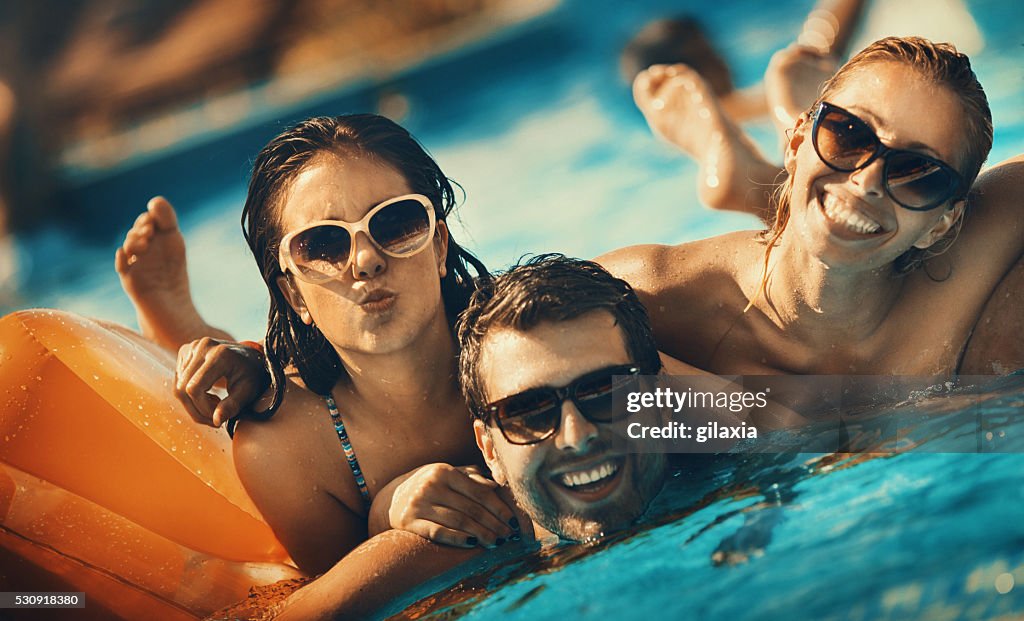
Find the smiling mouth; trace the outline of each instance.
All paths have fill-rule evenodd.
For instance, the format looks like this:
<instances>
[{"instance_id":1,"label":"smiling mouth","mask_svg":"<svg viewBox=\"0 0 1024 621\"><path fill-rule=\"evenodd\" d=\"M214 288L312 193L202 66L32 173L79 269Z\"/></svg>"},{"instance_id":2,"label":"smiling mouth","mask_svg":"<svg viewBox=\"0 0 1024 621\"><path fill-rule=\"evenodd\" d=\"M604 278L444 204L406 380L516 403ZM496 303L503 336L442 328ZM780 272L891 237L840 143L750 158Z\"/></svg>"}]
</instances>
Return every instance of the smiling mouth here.
<instances>
[{"instance_id":1,"label":"smiling mouth","mask_svg":"<svg viewBox=\"0 0 1024 621\"><path fill-rule=\"evenodd\" d=\"M838 229L861 236L873 236L883 232L882 225L830 193L826 192L819 201L820 209L834 229Z\"/></svg>"},{"instance_id":2,"label":"smiling mouth","mask_svg":"<svg viewBox=\"0 0 1024 621\"><path fill-rule=\"evenodd\" d=\"M620 480L625 461L623 457L613 457L581 469L571 470L555 475L553 479L562 489L591 501L600 499L613 489L614 483Z\"/></svg>"}]
</instances>

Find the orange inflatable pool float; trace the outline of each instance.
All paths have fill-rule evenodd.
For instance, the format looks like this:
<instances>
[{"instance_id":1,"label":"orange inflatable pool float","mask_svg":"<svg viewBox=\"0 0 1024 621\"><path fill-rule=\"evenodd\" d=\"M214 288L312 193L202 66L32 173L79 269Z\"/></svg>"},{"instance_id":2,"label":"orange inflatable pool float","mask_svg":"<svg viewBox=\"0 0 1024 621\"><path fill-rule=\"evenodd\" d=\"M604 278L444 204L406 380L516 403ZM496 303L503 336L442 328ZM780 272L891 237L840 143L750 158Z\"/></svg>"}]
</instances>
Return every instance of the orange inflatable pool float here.
<instances>
[{"instance_id":1,"label":"orange inflatable pool float","mask_svg":"<svg viewBox=\"0 0 1024 621\"><path fill-rule=\"evenodd\" d=\"M224 431L195 424L172 394L174 357L128 329L58 311L34 310L13 313L0 320L0 591L83 591L87 608L68 612L76 618L100 618L193 620L246 597L250 587L300 575L242 487L232 461L230 440Z\"/></svg>"}]
</instances>

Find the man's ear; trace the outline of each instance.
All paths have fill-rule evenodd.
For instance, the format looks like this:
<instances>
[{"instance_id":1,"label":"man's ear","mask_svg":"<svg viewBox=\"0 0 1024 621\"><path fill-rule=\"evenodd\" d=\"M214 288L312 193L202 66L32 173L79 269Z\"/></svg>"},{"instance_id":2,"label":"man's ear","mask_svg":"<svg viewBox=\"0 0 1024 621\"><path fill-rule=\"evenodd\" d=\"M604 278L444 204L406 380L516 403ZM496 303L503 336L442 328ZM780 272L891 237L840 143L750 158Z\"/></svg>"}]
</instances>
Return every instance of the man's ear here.
<instances>
[{"instance_id":1,"label":"man's ear","mask_svg":"<svg viewBox=\"0 0 1024 621\"><path fill-rule=\"evenodd\" d=\"M438 259L439 265L438 270L441 278L444 278L447 274L446 260L447 256L449 239L449 233L445 221L438 221L436 225L436 230L434 238L435 255Z\"/></svg>"},{"instance_id":2,"label":"man's ear","mask_svg":"<svg viewBox=\"0 0 1024 621\"><path fill-rule=\"evenodd\" d=\"M794 126L788 133L789 137L786 145L784 157L784 167L791 176L794 171L797 151L799 147L805 139L805 125L808 120L807 114L803 113L798 117Z\"/></svg>"},{"instance_id":3,"label":"man's ear","mask_svg":"<svg viewBox=\"0 0 1024 621\"><path fill-rule=\"evenodd\" d=\"M946 210L935 225L918 240L913 246L919 249L926 249L930 247L939 240L946 236L949 231L956 226L962 217L966 204L966 200L959 200Z\"/></svg>"},{"instance_id":4,"label":"man's ear","mask_svg":"<svg viewBox=\"0 0 1024 621\"><path fill-rule=\"evenodd\" d=\"M312 325L312 318L301 294L293 284L290 278L285 275L279 275L276 280L278 286L290 306L306 325Z\"/></svg>"},{"instance_id":5,"label":"man's ear","mask_svg":"<svg viewBox=\"0 0 1024 621\"><path fill-rule=\"evenodd\" d=\"M494 481L502 485L507 485L507 478L495 453L493 439L489 430L485 422L476 418L473 422L474 434L478 448L482 455L486 464L491 472Z\"/></svg>"}]
</instances>

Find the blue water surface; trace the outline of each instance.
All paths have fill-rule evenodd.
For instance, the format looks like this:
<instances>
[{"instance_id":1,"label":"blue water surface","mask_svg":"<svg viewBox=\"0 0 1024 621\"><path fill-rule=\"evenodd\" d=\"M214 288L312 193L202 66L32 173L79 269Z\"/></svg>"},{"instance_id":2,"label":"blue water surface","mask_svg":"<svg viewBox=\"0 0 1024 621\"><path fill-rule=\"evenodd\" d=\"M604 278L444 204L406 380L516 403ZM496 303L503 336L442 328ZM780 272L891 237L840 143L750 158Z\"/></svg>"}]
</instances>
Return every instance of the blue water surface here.
<instances>
[{"instance_id":1,"label":"blue water surface","mask_svg":"<svg viewBox=\"0 0 1024 621\"><path fill-rule=\"evenodd\" d=\"M565 544L516 560L466 566L457 586L412 604L441 585L434 583L391 607L392 612L414 604L399 616L438 620L448 618L547 620L578 619L974 619L1017 618L1024 612L1024 485L1019 474L1024 463L1024 374L965 390L914 398L883 413L898 417L908 429L892 451L879 446L869 453L829 454L739 454L711 457L678 468L654 507L647 527L591 545ZM959 404L951 413L950 400Z\"/></svg>"}]
</instances>

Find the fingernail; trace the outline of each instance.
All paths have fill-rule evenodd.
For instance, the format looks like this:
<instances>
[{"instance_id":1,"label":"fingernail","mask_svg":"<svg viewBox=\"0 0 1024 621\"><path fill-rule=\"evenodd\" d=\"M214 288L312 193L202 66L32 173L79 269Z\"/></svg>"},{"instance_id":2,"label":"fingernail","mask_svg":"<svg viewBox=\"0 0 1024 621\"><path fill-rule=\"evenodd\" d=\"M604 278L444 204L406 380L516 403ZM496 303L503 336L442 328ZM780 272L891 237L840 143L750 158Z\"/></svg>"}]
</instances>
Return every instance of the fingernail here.
<instances>
[{"instance_id":1,"label":"fingernail","mask_svg":"<svg viewBox=\"0 0 1024 621\"><path fill-rule=\"evenodd\" d=\"M508 522L511 527L515 530L520 530L520 525L518 520L517 517L512 517Z\"/></svg>"},{"instance_id":2,"label":"fingernail","mask_svg":"<svg viewBox=\"0 0 1024 621\"><path fill-rule=\"evenodd\" d=\"M466 542L467 546L475 547L478 543L478 538L473 536L467 537Z\"/></svg>"},{"instance_id":3,"label":"fingernail","mask_svg":"<svg viewBox=\"0 0 1024 621\"><path fill-rule=\"evenodd\" d=\"M504 544L506 540L500 537L495 540L495 546L499 546Z\"/></svg>"}]
</instances>

